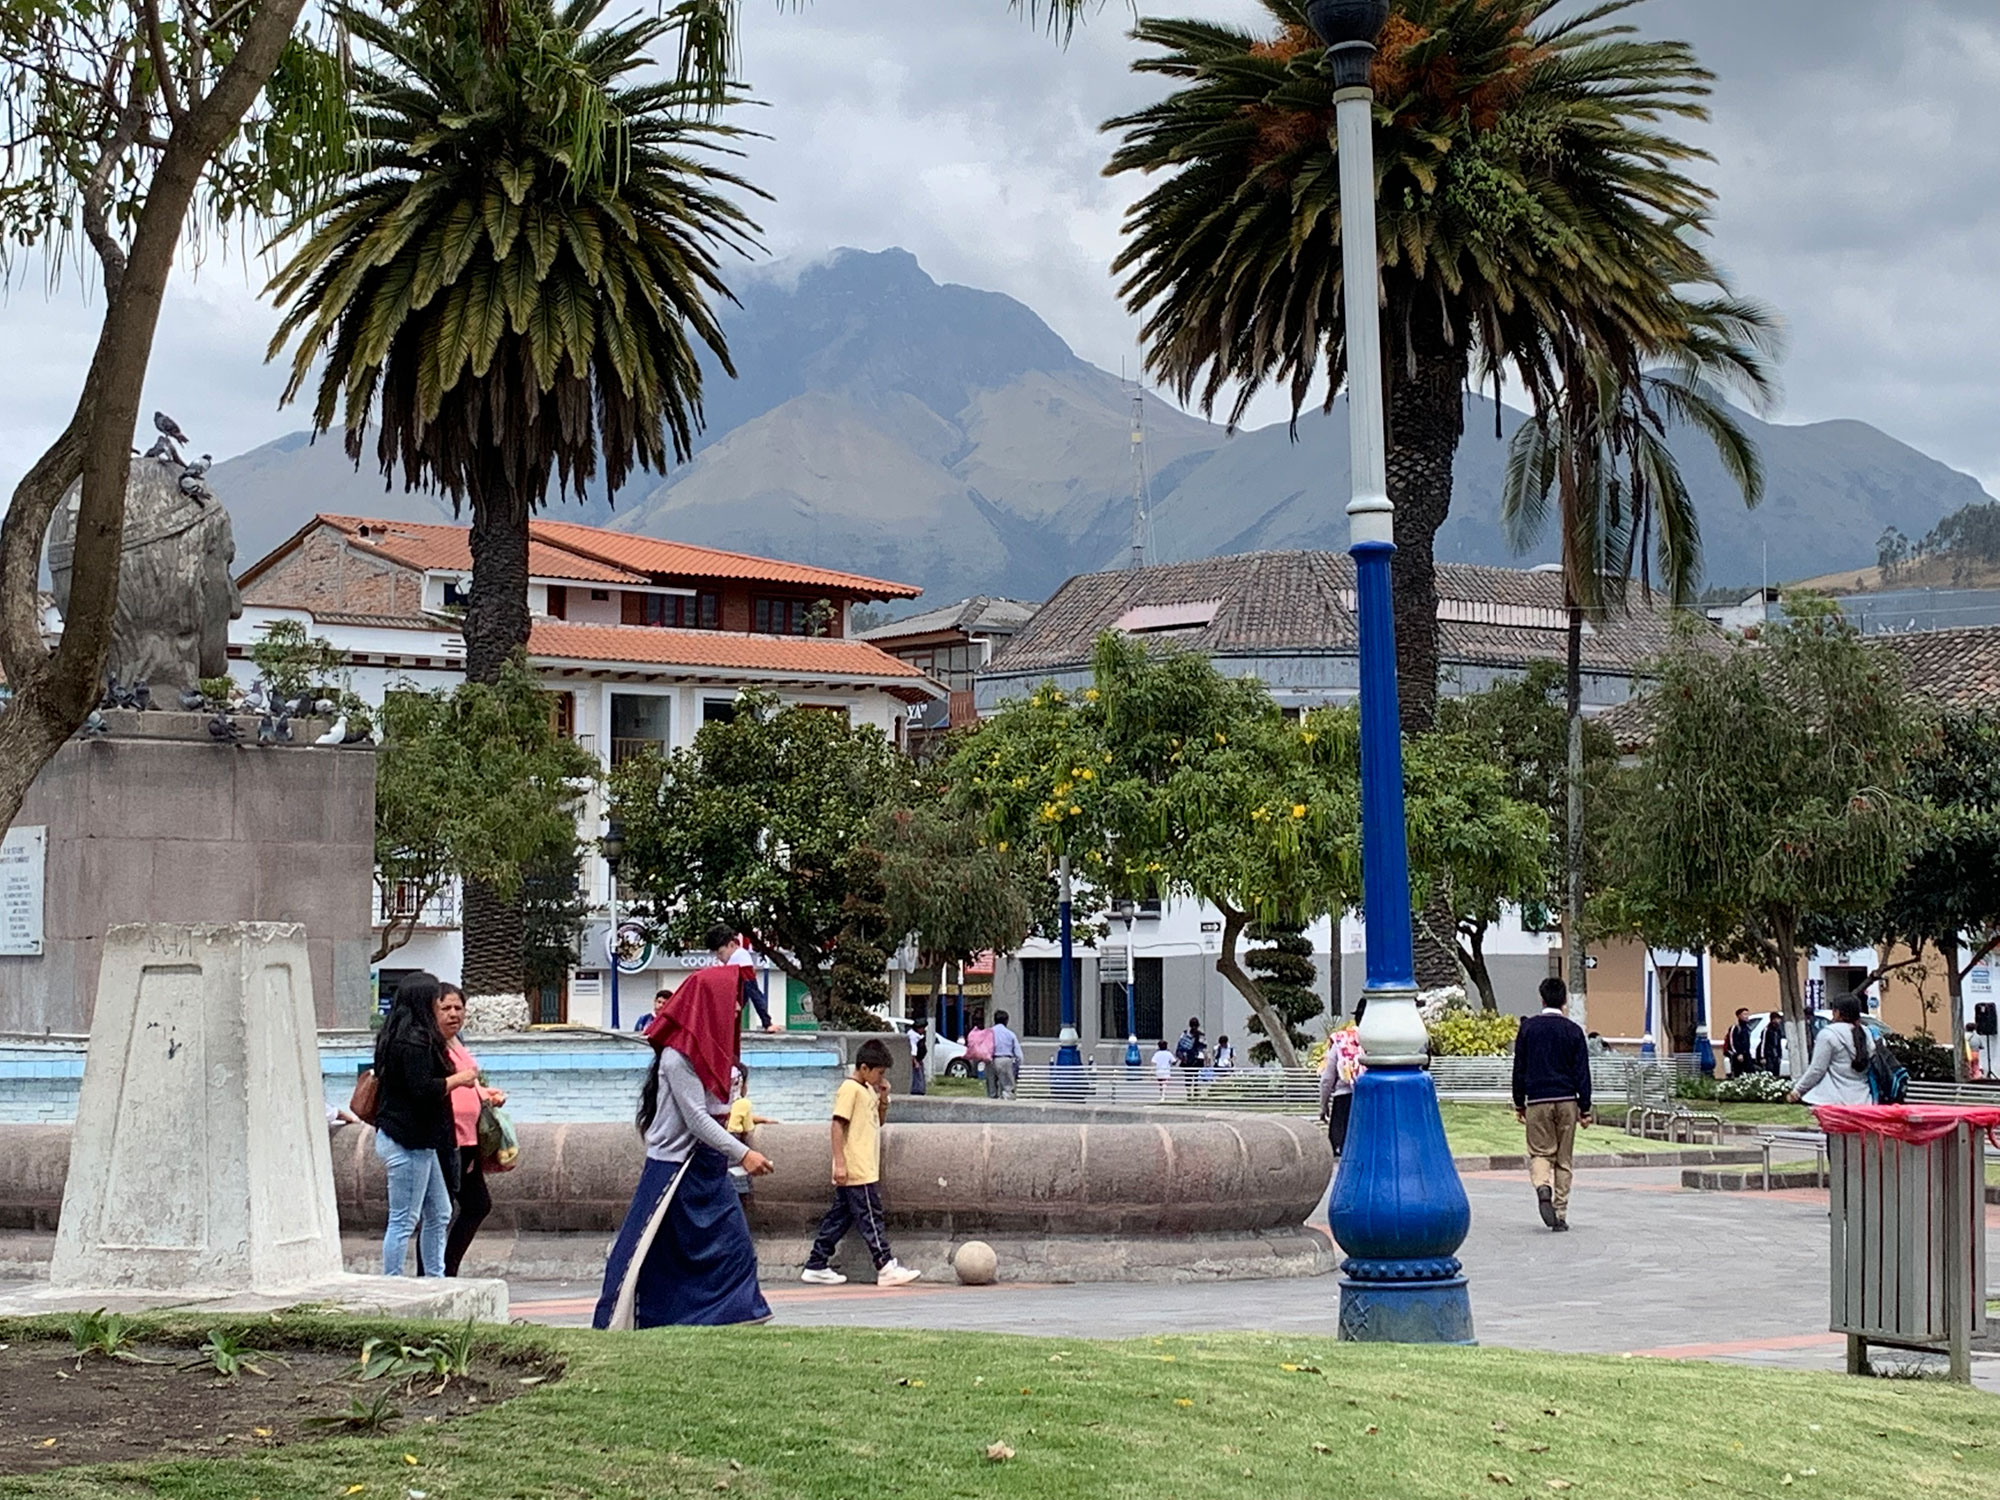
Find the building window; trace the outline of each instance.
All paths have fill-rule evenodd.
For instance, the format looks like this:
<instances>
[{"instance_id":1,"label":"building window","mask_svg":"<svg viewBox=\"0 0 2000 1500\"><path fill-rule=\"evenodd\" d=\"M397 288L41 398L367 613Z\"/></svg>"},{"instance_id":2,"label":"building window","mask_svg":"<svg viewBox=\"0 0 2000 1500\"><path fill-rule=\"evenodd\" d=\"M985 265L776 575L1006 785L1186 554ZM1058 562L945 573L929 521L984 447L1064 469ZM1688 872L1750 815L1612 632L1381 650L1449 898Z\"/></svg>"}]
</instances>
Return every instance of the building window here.
<instances>
[{"instance_id":1,"label":"building window","mask_svg":"<svg viewBox=\"0 0 2000 1500\"><path fill-rule=\"evenodd\" d=\"M1061 1024L1060 988L1060 958L1028 958L1020 960L1022 975L1022 1014L1017 1018L1019 1034L1027 1037L1053 1039L1059 1035Z\"/></svg>"},{"instance_id":2,"label":"building window","mask_svg":"<svg viewBox=\"0 0 2000 1500\"><path fill-rule=\"evenodd\" d=\"M729 723L734 721L737 711L736 701L732 699L704 699L702 709L703 723Z\"/></svg>"},{"instance_id":3,"label":"building window","mask_svg":"<svg viewBox=\"0 0 2000 1500\"><path fill-rule=\"evenodd\" d=\"M610 591L606 589L590 589L589 594L590 600L594 602L610 602Z\"/></svg>"},{"instance_id":4,"label":"building window","mask_svg":"<svg viewBox=\"0 0 2000 1500\"><path fill-rule=\"evenodd\" d=\"M638 623L656 627L715 630L720 628L720 595L711 591L687 595L644 595Z\"/></svg>"},{"instance_id":5,"label":"building window","mask_svg":"<svg viewBox=\"0 0 2000 1500\"><path fill-rule=\"evenodd\" d=\"M666 696L613 693L611 703L611 765L616 766L640 754L665 752L668 747L670 723L670 701Z\"/></svg>"},{"instance_id":6,"label":"building window","mask_svg":"<svg viewBox=\"0 0 2000 1500\"><path fill-rule=\"evenodd\" d=\"M1146 1047L1161 1037L1164 1027L1164 962L1162 958L1141 956L1135 961L1133 995L1136 1018L1136 1034ZM1122 984L1101 984L1101 1037L1113 1040L1128 1036L1126 987Z\"/></svg>"},{"instance_id":7,"label":"building window","mask_svg":"<svg viewBox=\"0 0 2000 1500\"><path fill-rule=\"evenodd\" d=\"M754 633L807 635L809 602L802 599L759 597L753 602Z\"/></svg>"},{"instance_id":8,"label":"building window","mask_svg":"<svg viewBox=\"0 0 2000 1500\"><path fill-rule=\"evenodd\" d=\"M443 586L443 597L444 607L448 609L462 609L468 607L470 592L469 582L451 579L445 579Z\"/></svg>"}]
</instances>

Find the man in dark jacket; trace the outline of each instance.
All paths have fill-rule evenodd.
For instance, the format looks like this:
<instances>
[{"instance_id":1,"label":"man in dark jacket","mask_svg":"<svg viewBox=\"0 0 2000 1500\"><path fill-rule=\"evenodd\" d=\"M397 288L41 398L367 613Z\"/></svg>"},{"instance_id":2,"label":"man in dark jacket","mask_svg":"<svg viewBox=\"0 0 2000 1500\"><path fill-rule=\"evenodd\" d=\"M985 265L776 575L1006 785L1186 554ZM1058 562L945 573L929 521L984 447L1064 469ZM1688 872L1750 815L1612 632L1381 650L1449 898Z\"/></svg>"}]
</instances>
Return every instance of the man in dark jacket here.
<instances>
[{"instance_id":1,"label":"man in dark jacket","mask_svg":"<svg viewBox=\"0 0 2000 1500\"><path fill-rule=\"evenodd\" d=\"M1575 1133L1579 1125L1591 1121L1591 1083L1586 1036L1566 1014L1567 989L1561 980L1551 976L1540 983L1541 1013L1522 1021L1515 1044L1512 1091L1517 1117L1525 1123L1531 1175L1542 1220L1553 1231L1566 1231Z\"/></svg>"},{"instance_id":2,"label":"man in dark jacket","mask_svg":"<svg viewBox=\"0 0 2000 1500\"><path fill-rule=\"evenodd\" d=\"M1752 1052L1752 1026L1748 1009L1740 1006L1735 1012L1735 1022L1727 1036L1726 1048L1732 1076L1743 1076L1755 1071L1756 1065Z\"/></svg>"}]
</instances>

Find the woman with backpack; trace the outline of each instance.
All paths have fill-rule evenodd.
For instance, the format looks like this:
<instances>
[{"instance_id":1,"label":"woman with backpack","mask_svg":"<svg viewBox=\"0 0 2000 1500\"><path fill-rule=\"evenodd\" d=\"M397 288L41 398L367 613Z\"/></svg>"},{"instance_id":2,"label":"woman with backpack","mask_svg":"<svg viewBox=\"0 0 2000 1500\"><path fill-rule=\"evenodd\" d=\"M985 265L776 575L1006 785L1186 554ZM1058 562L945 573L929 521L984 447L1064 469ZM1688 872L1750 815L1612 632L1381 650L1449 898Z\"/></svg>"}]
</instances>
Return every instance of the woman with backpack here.
<instances>
[{"instance_id":1,"label":"woman with backpack","mask_svg":"<svg viewBox=\"0 0 2000 1500\"><path fill-rule=\"evenodd\" d=\"M1793 1103L1844 1105L1867 1105L1875 1102L1869 1079L1870 1043L1862 1023L1860 1002L1851 994L1833 1002L1834 1021L1822 1030L1812 1050L1809 1066L1797 1080L1788 1098Z\"/></svg>"}]
</instances>

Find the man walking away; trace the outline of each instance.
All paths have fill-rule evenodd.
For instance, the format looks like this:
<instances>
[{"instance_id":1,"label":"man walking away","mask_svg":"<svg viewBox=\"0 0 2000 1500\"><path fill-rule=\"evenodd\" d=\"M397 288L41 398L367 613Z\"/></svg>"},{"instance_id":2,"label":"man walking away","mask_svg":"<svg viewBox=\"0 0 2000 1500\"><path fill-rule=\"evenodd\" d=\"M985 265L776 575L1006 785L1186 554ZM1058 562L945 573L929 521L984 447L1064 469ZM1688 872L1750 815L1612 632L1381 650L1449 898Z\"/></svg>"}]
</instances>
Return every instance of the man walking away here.
<instances>
[{"instance_id":1,"label":"man walking away","mask_svg":"<svg viewBox=\"0 0 2000 1500\"><path fill-rule=\"evenodd\" d=\"M1735 1013L1735 1022L1727 1035L1726 1048L1731 1076L1744 1076L1754 1071L1756 1066L1752 1051L1752 1026L1748 1009L1740 1006Z\"/></svg>"},{"instance_id":2,"label":"man walking away","mask_svg":"<svg viewBox=\"0 0 2000 1500\"><path fill-rule=\"evenodd\" d=\"M994 1079L994 1088L988 1092L1001 1099L1012 1100L1015 1095L1020 1068L1024 1058L1019 1038L1009 1027L1009 1012L995 1011L994 1018L991 1067Z\"/></svg>"},{"instance_id":3,"label":"man walking away","mask_svg":"<svg viewBox=\"0 0 2000 1500\"><path fill-rule=\"evenodd\" d=\"M1525 1123L1532 1181L1542 1221L1553 1231L1566 1231L1576 1127L1591 1121L1591 1082L1586 1039L1581 1028L1566 1016L1567 989L1561 980L1550 976L1539 985L1543 1011L1521 1023L1515 1045L1512 1090L1517 1117Z\"/></svg>"},{"instance_id":4,"label":"man walking away","mask_svg":"<svg viewBox=\"0 0 2000 1500\"><path fill-rule=\"evenodd\" d=\"M1763 1071L1775 1076L1785 1076L1784 1029L1783 1018L1780 1012L1772 1011L1768 1015L1761 1043L1761 1066Z\"/></svg>"}]
</instances>

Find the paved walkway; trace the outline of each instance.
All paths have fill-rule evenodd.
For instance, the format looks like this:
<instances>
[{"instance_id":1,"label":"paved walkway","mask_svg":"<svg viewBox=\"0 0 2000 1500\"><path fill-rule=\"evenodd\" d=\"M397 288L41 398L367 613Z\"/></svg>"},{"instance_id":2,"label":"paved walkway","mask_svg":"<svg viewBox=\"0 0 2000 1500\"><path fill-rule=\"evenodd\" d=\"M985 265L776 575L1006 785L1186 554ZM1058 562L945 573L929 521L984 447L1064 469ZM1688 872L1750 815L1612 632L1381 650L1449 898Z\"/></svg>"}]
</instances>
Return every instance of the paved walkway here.
<instances>
[{"instance_id":1,"label":"paved walkway","mask_svg":"<svg viewBox=\"0 0 2000 1500\"><path fill-rule=\"evenodd\" d=\"M1554 1236L1541 1225L1523 1173L1474 1173L1466 1178L1474 1228L1461 1254L1471 1280L1477 1333L1482 1343L1555 1351L1707 1358L1831 1370L1844 1368L1844 1339L1827 1332L1827 1195L1815 1189L1742 1194L1683 1191L1677 1169L1625 1168L1578 1172L1571 1208L1572 1233ZM1306 1281L1070 1286L1006 1283L984 1289L921 1283L905 1289L781 1287L767 1290L779 1320L792 1325L957 1329L1062 1337L1136 1337L1169 1332L1330 1330L1336 1313L1337 1283L1330 1277ZM554 1324L587 1323L597 1288L569 1284L514 1283L515 1317ZM1977 1382L2000 1392L2000 1356L1975 1360ZM2000 1229L2000 1210L1989 1210L1989 1234Z\"/></svg>"}]
</instances>

